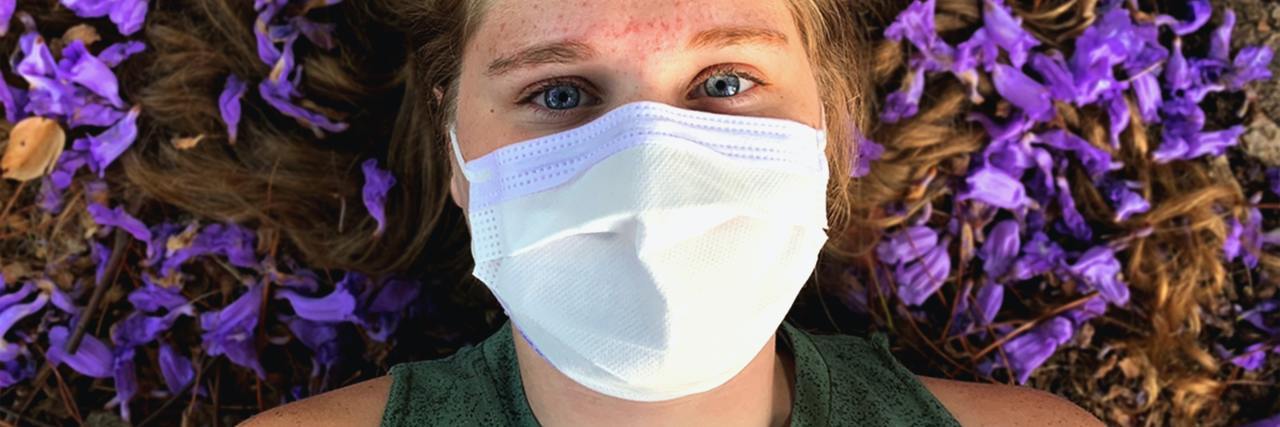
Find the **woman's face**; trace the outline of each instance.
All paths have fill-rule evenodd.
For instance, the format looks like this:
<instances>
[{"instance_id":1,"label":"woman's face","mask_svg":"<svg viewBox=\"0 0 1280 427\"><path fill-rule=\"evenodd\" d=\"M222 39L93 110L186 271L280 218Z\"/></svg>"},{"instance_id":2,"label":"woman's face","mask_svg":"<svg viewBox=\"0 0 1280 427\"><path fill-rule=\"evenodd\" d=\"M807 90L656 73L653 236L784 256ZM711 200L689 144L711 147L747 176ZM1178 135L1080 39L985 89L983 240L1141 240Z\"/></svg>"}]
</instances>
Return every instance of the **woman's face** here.
<instances>
[{"instance_id":1,"label":"woman's face","mask_svg":"<svg viewBox=\"0 0 1280 427\"><path fill-rule=\"evenodd\" d=\"M725 114L784 118L819 127L822 113L817 83L787 1L682 0L495 0L464 50L457 94L457 136L463 159L469 161L507 145L577 127L621 105L637 101L655 101L682 108ZM455 165L450 189L456 203L466 210L468 185Z\"/></svg>"}]
</instances>

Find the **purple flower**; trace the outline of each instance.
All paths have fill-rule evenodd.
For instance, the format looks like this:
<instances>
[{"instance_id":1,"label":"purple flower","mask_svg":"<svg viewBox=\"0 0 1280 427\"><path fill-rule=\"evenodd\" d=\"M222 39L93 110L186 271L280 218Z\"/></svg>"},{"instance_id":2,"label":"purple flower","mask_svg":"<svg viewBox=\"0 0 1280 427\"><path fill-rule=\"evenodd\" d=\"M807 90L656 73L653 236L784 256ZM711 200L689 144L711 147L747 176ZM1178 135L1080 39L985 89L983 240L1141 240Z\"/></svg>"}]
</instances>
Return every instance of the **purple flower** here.
<instances>
[{"instance_id":1,"label":"purple flower","mask_svg":"<svg viewBox=\"0 0 1280 427\"><path fill-rule=\"evenodd\" d=\"M63 48L62 57L58 64L59 69L65 72L64 78L78 84L109 101L114 107L122 107L124 103L119 96L117 79L108 65L90 53L82 41L77 39L69 43Z\"/></svg>"},{"instance_id":2,"label":"purple flower","mask_svg":"<svg viewBox=\"0 0 1280 427\"><path fill-rule=\"evenodd\" d=\"M1255 343L1246 348L1243 353L1230 358L1231 363L1248 371L1256 371L1261 369L1266 360L1266 352L1272 348L1268 343Z\"/></svg>"},{"instance_id":3,"label":"purple flower","mask_svg":"<svg viewBox=\"0 0 1280 427\"><path fill-rule=\"evenodd\" d=\"M113 68L131 56L141 52L147 48L143 42L131 40L115 43L102 50L98 55L98 59L108 66Z\"/></svg>"},{"instance_id":4,"label":"purple flower","mask_svg":"<svg viewBox=\"0 0 1280 427\"><path fill-rule=\"evenodd\" d=\"M325 49L333 49L335 46L332 35L336 26L330 23L318 23L310 20L302 15L290 17L289 23L300 32L312 43Z\"/></svg>"},{"instance_id":5,"label":"purple flower","mask_svg":"<svg viewBox=\"0 0 1280 427\"><path fill-rule=\"evenodd\" d=\"M1004 286L998 283L992 282L988 282L977 292L977 304L976 308L980 325L985 325L989 324L993 321L1002 305L1004 294Z\"/></svg>"},{"instance_id":6,"label":"purple flower","mask_svg":"<svg viewBox=\"0 0 1280 427\"><path fill-rule=\"evenodd\" d=\"M13 326L24 318L42 309L47 303L49 299L48 295L42 292L37 294L35 299L29 303L21 304L16 302L21 300L31 293L32 289L28 287L26 285L15 294L9 294L18 296L21 298L9 298L8 306L0 309L0 361L12 360L12 356L7 353L5 349L9 344L5 342L4 337Z\"/></svg>"},{"instance_id":7,"label":"purple flower","mask_svg":"<svg viewBox=\"0 0 1280 427\"><path fill-rule=\"evenodd\" d=\"M99 283L103 283L106 270L111 254L111 249L100 243L96 240L90 240L91 249L92 255L96 263L95 281Z\"/></svg>"},{"instance_id":8,"label":"purple flower","mask_svg":"<svg viewBox=\"0 0 1280 427\"><path fill-rule=\"evenodd\" d=\"M309 320L299 317L292 317L287 322L289 329L298 340L313 351L313 358L317 369L321 367L327 368L332 367L337 361L340 351L338 343L338 331L333 325Z\"/></svg>"},{"instance_id":9,"label":"purple flower","mask_svg":"<svg viewBox=\"0 0 1280 427\"><path fill-rule=\"evenodd\" d=\"M219 99L219 105L222 118L227 127L229 143L234 144L237 136L237 129L241 113L240 101L247 89L246 83L233 74L227 76L227 78Z\"/></svg>"},{"instance_id":10,"label":"purple flower","mask_svg":"<svg viewBox=\"0 0 1280 427\"><path fill-rule=\"evenodd\" d=\"M1114 220L1117 222L1123 222L1135 214L1143 213L1149 211L1150 207L1149 202L1134 190L1140 188L1140 183L1132 181L1114 181L1106 186L1106 196L1113 204L1115 212Z\"/></svg>"},{"instance_id":11,"label":"purple flower","mask_svg":"<svg viewBox=\"0 0 1280 427\"><path fill-rule=\"evenodd\" d=\"M983 29L988 37L1007 52L1011 63L1013 67L1020 68L1025 64L1031 48L1039 45L1038 41L1023 29L1021 18L1015 17L1002 0L984 0L983 13L984 24Z\"/></svg>"},{"instance_id":12,"label":"purple flower","mask_svg":"<svg viewBox=\"0 0 1280 427\"><path fill-rule=\"evenodd\" d=\"M1280 426L1280 412L1267 418L1258 420L1242 426L1243 427L1273 427Z\"/></svg>"},{"instance_id":13,"label":"purple flower","mask_svg":"<svg viewBox=\"0 0 1280 427\"><path fill-rule=\"evenodd\" d=\"M368 159L361 164L364 177L363 196L363 202L369 213L377 222L377 227L374 232L375 236L381 235L385 227L385 205L387 192L397 181L390 172L378 167L376 159Z\"/></svg>"},{"instance_id":14,"label":"purple flower","mask_svg":"<svg viewBox=\"0 0 1280 427\"><path fill-rule=\"evenodd\" d=\"M1074 329L1071 321L1059 315L1039 325L1027 332L1011 339L1004 346L1004 354L1008 357L1011 370L1017 378L1019 384L1025 384L1034 370L1039 367L1053 355L1057 348L1070 340L1074 334Z\"/></svg>"},{"instance_id":15,"label":"purple flower","mask_svg":"<svg viewBox=\"0 0 1280 427\"><path fill-rule=\"evenodd\" d=\"M200 317L200 324L203 331L202 337L203 345L210 356L225 355L236 364L254 371L260 379L265 379L265 372L259 361L254 340L258 317L258 313L262 300L261 284L255 283L233 302L222 309L203 313Z\"/></svg>"},{"instance_id":16,"label":"purple flower","mask_svg":"<svg viewBox=\"0 0 1280 427\"><path fill-rule=\"evenodd\" d=\"M1280 167L1266 169L1268 170L1265 172L1267 178L1270 183L1270 188L1273 194L1280 197Z\"/></svg>"},{"instance_id":17,"label":"purple flower","mask_svg":"<svg viewBox=\"0 0 1280 427\"><path fill-rule=\"evenodd\" d=\"M419 295L421 283L415 280L409 280L392 278L383 283L378 289L376 294L359 313L360 322L372 339L383 343L390 334L395 331L405 310Z\"/></svg>"},{"instance_id":18,"label":"purple flower","mask_svg":"<svg viewBox=\"0 0 1280 427\"><path fill-rule=\"evenodd\" d=\"M1019 280L1026 280L1050 271L1054 271L1065 265L1065 252L1058 244L1050 240L1045 233L1037 231L1029 242L1023 245L1023 255L1014 263L1013 270L1014 277Z\"/></svg>"},{"instance_id":19,"label":"purple flower","mask_svg":"<svg viewBox=\"0 0 1280 427\"><path fill-rule=\"evenodd\" d=\"M1108 302L1115 305L1126 305L1129 299L1129 288L1120 278L1121 266L1115 255L1115 251L1106 246L1097 246L1087 251L1070 267L1070 271L1078 277L1087 289L1097 289L1102 297Z\"/></svg>"},{"instance_id":20,"label":"purple flower","mask_svg":"<svg viewBox=\"0 0 1280 427\"><path fill-rule=\"evenodd\" d=\"M276 294L276 298L283 298L289 300L295 312L299 317L309 320L323 322L338 322L350 319L355 309L356 301L354 296L346 289L339 287L325 297L310 297L304 296L292 290L286 289L279 290Z\"/></svg>"},{"instance_id":21,"label":"purple flower","mask_svg":"<svg viewBox=\"0 0 1280 427\"><path fill-rule=\"evenodd\" d=\"M189 305L184 305L161 316L149 316L136 312L130 314L122 320L116 322L111 329L111 337L116 346L126 348L131 348L147 344L155 340L162 333L170 329L177 318L184 315L189 316L194 316L194 308Z\"/></svg>"},{"instance_id":22,"label":"purple flower","mask_svg":"<svg viewBox=\"0 0 1280 427\"><path fill-rule=\"evenodd\" d=\"M1145 122L1150 123L1157 123L1161 120L1158 112L1158 108L1163 101L1161 88L1158 79L1154 73L1144 73L1134 78L1130 84L1134 92L1140 115Z\"/></svg>"},{"instance_id":23,"label":"purple flower","mask_svg":"<svg viewBox=\"0 0 1280 427\"><path fill-rule=\"evenodd\" d=\"M138 240L148 245L152 244L150 231L145 224L125 211L123 206L116 206L114 209L98 203L91 203L87 205L87 210L94 221L101 226L105 230L109 230L113 227L119 227L131 235Z\"/></svg>"},{"instance_id":24,"label":"purple flower","mask_svg":"<svg viewBox=\"0 0 1280 427\"><path fill-rule=\"evenodd\" d=\"M1181 21L1174 17L1162 14L1157 17L1155 22L1160 25L1165 25L1170 26L1174 33L1180 36L1186 35L1194 32L1199 29L1207 23L1212 12L1212 7L1208 0L1188 0L1186 5L1190 8L1192 15L1189 21Z\"/></svg>"},{"instance_id":25,"label":"purple flower","mask_svg":"<svg viewBox=\"0 0 1280 427\"><path fill-rule=\"evenodd\" d=\"M1038 52L1031 53L1030 66L1045 79L1049 91L1053 99L1063 101L1070 101L1074 99L1076 94L1075 80L1064 59L1061 52L1054 50L1047 54Z\"/></svg>"},{"instance_id":26,"label":"purple flower","mask_svg":"<svg viewBox=\"0 0 1280 427\"><path fill-rule=\"evenodd\" d=\"M254 267L257 263L254 248L255 235L253 231L239 225L238 224L207 224L186 246L170 250L161 267L161 276L166 278L188 260L201 256L212 254L220 254L226 257L231 264L238 267Z\"/></svg>"},{"instance_id":27,"label":"purple flower","mask_svg":"<svg viewBox=\"0 0 1280 427\"><path fill-rule=\"evenodd\" d=\"M1066 229L1069 234L1082 241L1088 241L1092 240L1092 230L1076 206L1069 181L1063 176L1059 176L1054 179L1057 185L1057 199L1062 216L1062 222L1060 225Z\"/></svg>"},{"instance_id":28,"label":"purple flower","mask_svg":"<svg viewBox=\"0 0 1280 427\"><path fill-rule=\"evenodd\" d=\"M1029 77L1017 68L997 63L992 71L992 77L996 90L1003 98L1024 111L1032 118L1038 121L1048 120L1053 114L1053 107L1049 90L1039 83Z\"/></svg>"},{"instance_id":29,"label":"purple flower","mask_svg":"<svg viewBox=\"0 0 1280 427\"><path fill-rule=\"evenodd\" d=\"M73 144L74 149L87 151L90 156L88 163L90 169L98 173L99 178L105 177L106 168L127 149L132 145L137 136L137 128L136 121L141 110L140 106L135 106L116 123L99 135L90 135L76 140Z\"/></svg>"},{"instance_id":30,"label":"purple flower","mask_svg":"<svg viewBox=\"0 0 1280 427\"><path fill-rule=\"evenodd\" d=\"M16 123L26 116L25 106L26 104L27 91L10 86L0 78L0 105L5 109L5 119L11 123Z\"/></svg>"},{"instance_id":31,"label":"purple flower","mask_svg":"<svg viewBox=\"0 0 1280 427\"><path fill-rule=\"evenodd\" d=\"M74 354L68 354L65 350L65 345L70 333L65 326L54 326L49 332L49 339L50 343L46 355L49 360L55 367L64 363L81 374L96 378L108 378L113 376L114 360L111 348L100 340L90 334L84 335L77 350Z\"/></svg>"},{"instance_id":32,"label":"purple flower","mask_svg":"<svg viewBox=\"0 0 1280 427\"><path fill-rule=\"evenodd\" d=\"M1236 16L1233 10L1228 8L1224 10L1221 23L1212 33L1210 40L1209 58L1215 59L1225 63L1230 60L1230 49L1232 33L1236 20Z\"/></svg>"},{"instance_id":33,"label":"purple flower","mask_svg":"<svg viewBox=\"0 0 1280 427\"><path fill-rule=\"evenodd\" d=\"M9 25L15 10L15 4L16 0L0 0L0 36L6 35L8 31Z\"/></svg>"},{"instance_id":34,"label":"purple flower","mask_svg":"<svg viewBox=\"0 0 1280 427\"><path fill-rule=\"evenodd\" d=\"M925 68L915 68L910 71L911 78L905 87L892 93L886 97L884 110L881 114L881 119L887 123L894 123L904 118L914 116L918 111L918 107L925 83Z\"/></svg>"},{"instance_id":35,"label":"purple flower","mask_svg":"<svg viewBox=\"0 0 1280 427\"><path fill-rule=\"evenodd\" d=\"M951 259L947 250L949 239L944 240L927 252L921 259L907 264L899 264L895 271L895 278L898 286L897 294L907 306L916 306L922 304L930 296L939 289L949 275L951 264Z\"/></svg>"},{"instance_id":36,"label":"purple flower","mask_svg":"<svg viewBox=\"0 0 1280 427\"><path fill-rule=\"evenodd\" d=\"M151 281L149 275L143 274L143 280L146 285L131 292L127 297L129 301L135 308L144 312L154 312L163 308L168 310L172 310L187 303L187 300L178 289L165 288L157 285Z\"/></svg>"},{"instance_id":37,"label":"purple flower","mask_svg":"<svg viewBox=\"0 0 1280 427\"><path fill-rule=\"evenodd\" d=\"M284 115L291 117L314 132L317 137L323 137L323 131L340 132L348 128L346 123L336 122L323 115L310 110L294 103L296 98L300 97L297 87L301 79L302 68L294 63L293 45L297 38L295 34L287 39L283 50L276 61L268 78L261 81L258 86L260 96L269 104Z\"/></svg>"},{"instance_id":38,"label":"purple flower","mask_svg":"<svg viewBox=\"0 0 1280 427\"><path fill-rule=\"evenodd\" d=\"M141 29L147 12L147 0L117 0L113 1L103 0L61 0L62 4L82 18L93 18L108 16L112 22L116 24L121 34L126 35L131 35Z\"/></svg>"},{"instance_id":39,"label":"purple flower","mask_svg":"<svg viewBox=\"0 0 1280 427\"><path fill-rule=\"evenodd\" d=\"M1092 177L1097 178L1111 171L1120 169L1124 166L1118 161L1114 161L1110 153L1093 145L1088 141L1068 131L1059 129L1038 135L1038 141L1050 147L1063 151L1073 153Z\"/></svg>"},{"instance_id":40,"label":"purple flower","mask_svg":"<svg viewBox=\"0 0 1280 427\"><path fill-rule=\"evenodd\" d=\"M957 200L977 200L993 206L1016 211L1027 207L1030 202L1026 196L1024 187L1017 179L997 169L989 167L981 167L966 178L968 189L957 196Z\"/></svg>"},{"instance_id":41,"label":"purple flower","mask_svg":"<svg viewBox=\"0 0 1280 427\"><path fill-rule=\"evenodd\" d=\"M988 234L984 243L979 252L984 261L984 270L989 278L993 280L1003 276L1009 269L1018 255L1021 247L1020 232L1020 227L1017 221L1011 220L1004 220L993 226Z\"/></svg>"},{"instance_id":42,"label":"purple flower","mask_svg":"<svg viewBox=\"0 0 1280 427\"><path fill-rule=\"evenodd\" d=\"M159 347L159 368L166 385L171 394L175 395L180 394L185 387L194 380L195 374L192 363L188 358L179 353L169 344L161 344Z\"/></svg>"},{"instance_id":43,"label":"purple flower","mask_svg":"<svg viewBox=\"0 0 1280 427\"><path fill-rule=\"evenodd\" d=\"M937 233L933 229L923 226L912 226L896 232L877 246L876 251L879 260L887 264L894 265L909 262L919 258L931 250L936 246L938 239Z\"/></svg>"},{"instance_id":44,"label":"purple flower","mask_svg":"<svg viewBox=\"0 0 1280 427\"><path fill-rule=\"evenodd\" d=\"M1241 222L1235 218L1228 219L1228 223L1230 227L1229 233L1224 242L1223 249L1226 261L1230 262L1241 257L1246 266L1251 269L1256 268L1258 261L1258 256L1262 251L1264 240L1261 230L1262 223L1260 210L1255 207L1247 210L1244 222Z\"/></svg>"},{"instance_id":45,"label":"purple flower","mask_svg":"<svg viewBox=\"0 0 1280 427\"><path fill-rule=\"evenodd\" d=\"M117 347L117 351L112 360L114 384L116 391L116 396L113 400L119 404L121 417L126 421L130 420L129 402L137 390L136 368L134 363L135 351L133 347Z\"/></svg>"},{"instance_id":46,"label":"purple flower","mask_svg":"<svg viewBox=\"0 0 1280 427\"><path fill-rule=\"evenodd\" d=\"M925 57L924 62L930 63L932 67L937 67L946 62L953 56L952 48L940 39L936 31L934 19L936 0L916 0L896 17L894 22L885 30L884 34L887 39L897 41L908 39ZM920 80L922 86L924 81Z\"/></svg>"},{"instance_id":47,"label":"purple flower","mask_svg":"<svg viewBox=\"0 0 1280 427\"><path fill-rule=\"evenodd\" d=\"M850 176L853 178L859 178L865 176L870 173L871 163L881 158L884 152L884 147L872 140L865 138L860 132L856 132L855 142L857 140L855 161Z\"/></svg>"},{"instance_id":48,"label":"purple flower","mask_svg":"<svg viewBox=\"0 0 1280 427\"><path fill-rule=\"evenodd\" d=\"M1274 53L1270 46L1250 46L1241 49L1234 58L1231 71L1227 77L1226 87L1232 90L1240 90L1247 84L1256 80L1267 80L1271 79L1272 74L1269 68Z\"/></svg>"}]
</instances>

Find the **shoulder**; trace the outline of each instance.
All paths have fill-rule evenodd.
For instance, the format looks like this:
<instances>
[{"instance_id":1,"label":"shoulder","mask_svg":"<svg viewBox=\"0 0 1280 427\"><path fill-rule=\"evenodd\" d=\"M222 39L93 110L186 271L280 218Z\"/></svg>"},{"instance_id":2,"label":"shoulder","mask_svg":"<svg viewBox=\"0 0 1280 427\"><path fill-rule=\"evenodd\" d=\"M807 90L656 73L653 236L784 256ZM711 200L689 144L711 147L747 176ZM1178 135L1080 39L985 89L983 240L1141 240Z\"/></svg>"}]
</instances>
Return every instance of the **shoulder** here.
<instances>
[{"instance_id":1,"label":"shoulder","mask_svg":"<svg viewBox=\"0 0 1280 427\"><path fill-rule=\"evenodd\" d=\"M253 417L240 425L246 427L339 426L379 426L386 405L392 382L390 374L358 383L274 408Z\"/></svg>"},{"instance_id":2,"label":"shoulder","mask_svg":"<svg viewBox=\"0 0 1280 427\"><path fill-rule=\"evenodd\" d=\"M1043 391L1027 387L965 382L920 376L920 380L962 425L1004 426L1037 425L1046 427L1059 426L1099 426L1104 425L1093 416L1068 400Z\"/></svg>"}]
</instances>

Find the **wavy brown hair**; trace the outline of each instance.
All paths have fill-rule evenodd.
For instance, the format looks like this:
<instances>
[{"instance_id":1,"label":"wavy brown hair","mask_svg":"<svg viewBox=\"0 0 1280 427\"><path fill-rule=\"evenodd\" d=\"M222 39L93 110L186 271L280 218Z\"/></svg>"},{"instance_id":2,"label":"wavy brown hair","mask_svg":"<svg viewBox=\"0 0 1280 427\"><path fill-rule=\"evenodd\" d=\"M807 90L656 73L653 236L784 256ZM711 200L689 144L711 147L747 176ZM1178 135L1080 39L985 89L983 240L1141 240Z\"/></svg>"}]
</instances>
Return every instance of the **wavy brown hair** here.
<instances>
[{"instance_id":1,"label":"wavy brown hair","mask_svg":"<svg viewBox=\"0 0 1280 427\"><path fill-rule=\"evenodd\" d=\"M292 253L310 267L379 273L400 272L428 278L483 299L488 292L467 274L473 265L462 211L448 200L449 158L445 132L462 49L486 9L482 0L401 0L351 1L309 12L314 19L338 24L335 50L326 51L304 43L297 45L298 62L305 70L300 89L316 108L350 124L349 130L319 138L270 107L251 90L246 97L236 144L228 143L218 109L218 95L228 73L255 83L267 77L271 69L256 56L251 0L186 0L156 2L144 30L149 49L119 70L124 97L141 105L144 112L136 145L121 158L124 191L213 220L237 221L260 230L260 251ZM830 237L806 292L838 296L857 284L848 266L870 268L872 247L884 232L928 205L950 203L948 180L965 177L969 159L987 140L981 129L963 119L972 106L961 83L945 76L930 81L918 115L894 124L878 124L876 99L898 87L907 74L905 45L883 40L882 30L909 2L905 0L791 0L790 5L813 62L828 120L832 179L829 190ZM1131 103L1131 124L1118 153L1129 173L1140 178L1153 209L1128 221L1112 224L1110 207L1091 185L1073 186L1081 211L1089 220L1113 225L1115 234L1148 228L1153 232L1134 241L1125 255L1127 280L1134 290L1131 324L1146 325L1132 333L1124 351L1145 359L1150 370L1137 381L1151 396L1143 407L1125 408L1136 413L1152 410L1166 396L1187 420L1213 406L1223 387L1211 378L1217 363L1202 348L1198 307L1216 304L1228 278L1219 251L1226 232L1224 217L1214 206L1240 206L1240 190L1224 183L1206 163L1154 164L1146 153L1154 143ZM1093 0L1046 0L1016 11L1034 34L1049 46L1061 46L1095 19ZM387 197L387 232L374 236L375 222L360 205L360 161L376 157L398 180ZM937 26L947 40L959 39L980 26L981 0L938 0ZM1058 105L1065 126L1101 147L1106 145L1106 112ZM884 145L886 151L864 179L849 178L858 132ZM41 16L42 30L60 31L77 20L50 0ZM170 143L174 137L205 135L197 147L182 150ZM907 213L888 215L883 207L901 201ZM981 81L980 91L992 95L990 81ZM1076 401L1089 406L1090 396L1074 395ZM1080 174L1071 181L1088 183Z\"/></svg>"}]
</instances>

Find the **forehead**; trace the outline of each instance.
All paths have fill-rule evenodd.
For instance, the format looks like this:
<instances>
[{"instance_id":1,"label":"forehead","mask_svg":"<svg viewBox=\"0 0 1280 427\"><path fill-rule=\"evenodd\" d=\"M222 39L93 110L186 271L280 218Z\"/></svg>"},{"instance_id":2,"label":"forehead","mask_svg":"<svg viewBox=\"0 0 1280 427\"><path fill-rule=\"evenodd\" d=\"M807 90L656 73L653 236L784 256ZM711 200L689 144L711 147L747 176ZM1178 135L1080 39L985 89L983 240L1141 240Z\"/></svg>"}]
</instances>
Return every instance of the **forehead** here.
<instances>
[{"instance_id":1,"label":"forehead","mask_svg":"<svg viewBox=\"0 0 1280 427\"><path fill-rule=\"evenodd\" d=\"M643 55L647 53L682 46L693 35L709 28L750 26L770 29L786 34L794 45L798 37L794 22L785 0L748 1L736 0L493 0L468 49L475 49L485 57L491 58L547 41L576 40L596 47L605 52Z\"/></svg>"}]
</instances>

